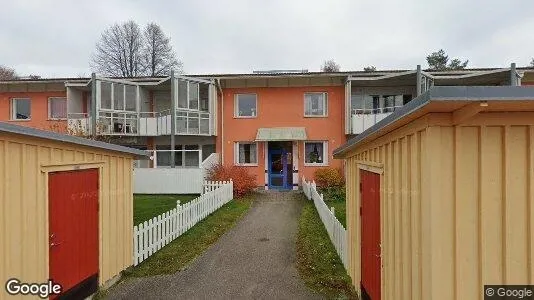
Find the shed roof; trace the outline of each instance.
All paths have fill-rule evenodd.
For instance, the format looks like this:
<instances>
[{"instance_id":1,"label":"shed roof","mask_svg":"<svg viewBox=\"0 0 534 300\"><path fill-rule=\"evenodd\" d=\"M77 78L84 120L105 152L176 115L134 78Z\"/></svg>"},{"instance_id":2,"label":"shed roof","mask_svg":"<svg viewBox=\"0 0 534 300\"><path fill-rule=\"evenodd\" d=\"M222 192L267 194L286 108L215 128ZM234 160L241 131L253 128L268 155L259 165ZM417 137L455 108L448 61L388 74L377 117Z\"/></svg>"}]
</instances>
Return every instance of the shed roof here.
<instances>
[{"instance_id":1,"label":"shed roof","mask_svg":"<svg viewBox=\"0 0 534 300\"><path fill-rule=\"evenodd\" d=\"M141 157L148 157L148 154L144 151L132 148L117 145L89 139L68 135L33 128L29 127L16 125L3 122L0 122L0 133L3 132L17 134L62 142L80 145L113 151L131 154Z\"/></svg>"},{"instance_id":2,"label":"shed roof","mask_svg":"<svg viewBox=\"0 0 534 300\"><path fill-rule=\"evenodd\" d=\"M522 111L528 108L534 112L534 87L518 86L436 86L417 97L385 118L358 135L348 141L345 144L334 150L334 158L344 158L345 154L354 149L359 145L385 134L407 123L410 116L421 116L428 113L435 112L451 112L459 109L471 103L484 101L491 102L498 102L501 106L507 104L522 104L510 109L510 111ZM490 103L487 111L492 111L492 106ZM496 110L503 111L502 107ZM526 100L529 105L524 105Z\"/></svg>"}]
</instances>

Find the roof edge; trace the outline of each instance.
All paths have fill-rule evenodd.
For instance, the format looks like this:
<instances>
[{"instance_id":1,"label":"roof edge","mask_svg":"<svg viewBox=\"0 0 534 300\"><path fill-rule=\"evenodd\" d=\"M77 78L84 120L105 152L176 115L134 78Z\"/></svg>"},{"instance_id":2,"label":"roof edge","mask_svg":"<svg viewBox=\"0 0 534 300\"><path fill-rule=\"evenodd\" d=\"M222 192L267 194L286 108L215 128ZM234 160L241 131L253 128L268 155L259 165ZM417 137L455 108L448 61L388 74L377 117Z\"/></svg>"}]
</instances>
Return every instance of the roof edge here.
<instances>
[{"instance_id":1,"label":"roof edge","mask_svg":"<svg viewBox=\"0 0 534 300\"><path fill-rule=\"evenodd\" d=\"M4 132L52 140L62 142L97 148L118 152L132 154L138 157L148 157L149 155L145 151L127 147L109 143L87 139L85 138L68 135L29 127L11 124L4 122L0 122L0 132Z\"/></svg>"},{"instance_id":2,"label":"roof edge","mask_svg":"<svg viewBox=\"0 0 534 300\"><path fill-rule=\"evenodd\" d=\"M358 135L352 138L343 145L333 151L334 158L340 159L344 158L347 153L355 147L363 143L380 130L397 122L405 117L418 111L425 106L432 102L449 101L515 101L534 100L534 87L524 86L436 86L415 98L408 103L385 118Z\"/></svg>"}]
</instances>

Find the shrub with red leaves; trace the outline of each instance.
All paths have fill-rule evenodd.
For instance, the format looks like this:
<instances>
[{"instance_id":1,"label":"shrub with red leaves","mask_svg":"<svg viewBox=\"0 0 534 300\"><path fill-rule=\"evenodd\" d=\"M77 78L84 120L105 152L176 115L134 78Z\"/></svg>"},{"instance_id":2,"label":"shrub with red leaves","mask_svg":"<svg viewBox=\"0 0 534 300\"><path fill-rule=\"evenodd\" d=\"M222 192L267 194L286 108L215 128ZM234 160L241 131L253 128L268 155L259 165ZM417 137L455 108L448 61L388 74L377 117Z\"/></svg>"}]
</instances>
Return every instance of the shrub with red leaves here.
<instances>
[{"instance_id":1,"label":"shrub with red leaves","mask_svg":"<svg viewBox=\"0 0 534 300\"><path fill-rule=\"evenodd\" d=\"M247 168L236 166L226 166L219 164L212 167L208 172L208 180L217 181L229 181L231 178L233 181L233 188L234 196L238 197L238 198L251 192L256 188L256 176L249 173Z\"/></svg>"}]
</instances>

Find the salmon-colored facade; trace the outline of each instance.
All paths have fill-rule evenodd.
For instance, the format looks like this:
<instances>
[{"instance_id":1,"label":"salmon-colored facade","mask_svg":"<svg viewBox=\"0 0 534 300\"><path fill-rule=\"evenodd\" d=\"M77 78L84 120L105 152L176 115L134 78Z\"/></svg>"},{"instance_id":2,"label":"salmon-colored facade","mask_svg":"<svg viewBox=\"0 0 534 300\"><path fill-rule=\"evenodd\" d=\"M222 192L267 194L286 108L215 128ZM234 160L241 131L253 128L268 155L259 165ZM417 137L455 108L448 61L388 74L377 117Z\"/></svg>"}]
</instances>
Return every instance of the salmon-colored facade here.
<instances>
[{"instance_id":1,"label":"salmon-colored facade","mask_svg":"<svg viewBox=\"0 0 534 300\"><path fill-rule=\"evenodd\" d=\"M336 72L332 73L299 71L271 71L240 74L201 75L146 78L106 78L95 75L91 78L70 78L0 81L0 120L20 125L61 132L69 131L89 135L106 135L108 141L153 152L153 160L145 167L202 167L202 163L211 156L210 164L217 162L246 169L256 176L257 187L288 189L297 189L302 176L314 180L315 171L329 167L345 171L343 162L333 159L332 152L351 137L360 134L418 96L435 86L469 86L534 85L534 68L518 68L512 64L510 68L443 71L408 70ZM12 121L12 102L13 98L28 98L31 103L31 117ZM67 97L66 119L52 120L49 116L49 97ZM237 95L246 95L248 115L236 116ZM306 117L305 109L316 110Z\"/></svg>"},{"instance_id":2,"label":"salmon-colored facade","mask_svg":"<svg viewBox=\"0 0 534 300\"><path fill-rule=\"evenodd\" d=\"M217 137L217 152L222 154L222 162L227 165L235 164L235 142L254 142L259 128L294 127L304 127L308 141L318 141L327 142L328 162L321 166L306 166L304 162L304 141L298 141L298 177L313 178L315 170L326 167L342 168L342 162L332 159L332 150L345 143L346 139L343 129L344 107L344 86L335 86L315 87L273 87L251 88L233 88L223 89L224 97L219 97L219 103L222 107L223 112L220 125L222 133ZM327 94L327 115L323 117L305 117L304 108L304 94L309 93L316 93L321 92ZM248 118L240 118L234 116L236 102L235 97L239 94L255 94L257 101L257 112L256 117ZM267 184L264 174L266 169L266 142L257 142L258 154L257 165L251 166L242 166L248 168L252 174L256 175L258 187ZM221 99L225 100L221 105Z\"/></svg>"},{"instance_id":3,"label":"salmon-colored facade","mask_svg":"<svg viewBox=\"0 0 534 300\"><path fill-rule=\"evenodd\" d=\"M66 132L67 124L66 120L55 120L49 119L49 108L48 101L50 97L66 97L66 91L29 92L8 92L0 93L0 121L12 123L18 125L31 127L46 130L65 133ZM31 114L31 118L26 120L13 120L11 114L12 99L16 99L17 98L25 98L30 99Z\"/></svg>"}]
</instances>

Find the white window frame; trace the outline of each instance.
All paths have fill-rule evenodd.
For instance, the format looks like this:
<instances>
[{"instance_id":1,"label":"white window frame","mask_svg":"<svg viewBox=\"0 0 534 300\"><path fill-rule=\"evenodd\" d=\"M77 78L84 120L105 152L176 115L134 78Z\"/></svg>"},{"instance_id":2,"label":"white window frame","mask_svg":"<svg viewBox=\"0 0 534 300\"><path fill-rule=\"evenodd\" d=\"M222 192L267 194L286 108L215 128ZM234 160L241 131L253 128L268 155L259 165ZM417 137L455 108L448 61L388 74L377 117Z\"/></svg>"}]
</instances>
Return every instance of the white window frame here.
<instances>
[{"instance_id":1,"label":"white window frame","mask_svg":"<svg viewBox=\"0 0 534 300\"><path fill-rule=\"evenodd\" d=\"M303 96L304 110L304 117L315 118L323 118L328 117L328 110L329 112L328 105L328 93L326 92L305 92ZM311 94L322 94L323 96L323 108L324 106L323 114L321 115L310 115L306 114L306 96Z\"/></svg>"},{"instance_id":2,"label":"white window frame","mask_svg":"<svg viewBox=\"0 0 534 300\"><path fill-rule=\"evenodd\" d=\"M11 98L10 101L10 120L13 121L30 121L32 116L31 109L31 98L29 97L19 97L15 98ZM17 113L16 112L16 107L15 103L19 100L29 100L30 104L30 118L26 119L20 119L16 118Z\"/></svg>"},{"instance_id":3,"label":"white window frame","mask_svg":"<svg viewBox=\"0 0 534 300\"><path fill-rule=\"evenodd\" d=\"M258 158L259 151L259 147L257 142L243 141L239 142L235 142L234 145L234 165L239 166L258 166L259 156ZM256 162L254 163L239 163L239 146L242 144L255 144L256 146Z\"/></svg>"},{"instance_id":4,"label":"white window frame","mask_svg":"<svg viewBox=\"0 0 534 300\"><path fill-rule=\"evenodd\" d=\"M256 93L236 93L234 97L234 118L257 118L258 114L258 97ZM239 112L239 96L242 95L254 95L255 99L255 115L251 116L240 116L238 112Z\"/></svg>"},{"instance_id":5,"label":"white window frame","mask_svg":"<svg viewBox=\"0 0 534 300\"><path fill-rule=\"evenodd\" d=\"M304 141L303 145L304 165L305 166L329 166L329 162L328 141L316 141L310 140L308 141ZM306 162L306 154L307 156L306 149L306 144L308 144L309 143L322 143L323 145L323 162L321 163L310 163Z\"/></svg>"},{"instance_id":6,"label":"white window frame","mask_svg":"<svg viewBox=\"0 0 534 300\"><path fill-rule=\"evenodd\" d=\"M48 120L67 120L68 108L65 112L65 118L54 118L52 117L51 106L51 100L54 99L64 99L66 103L67 99L66 97L48 97Z\"/></svg>"}]
</instances>

